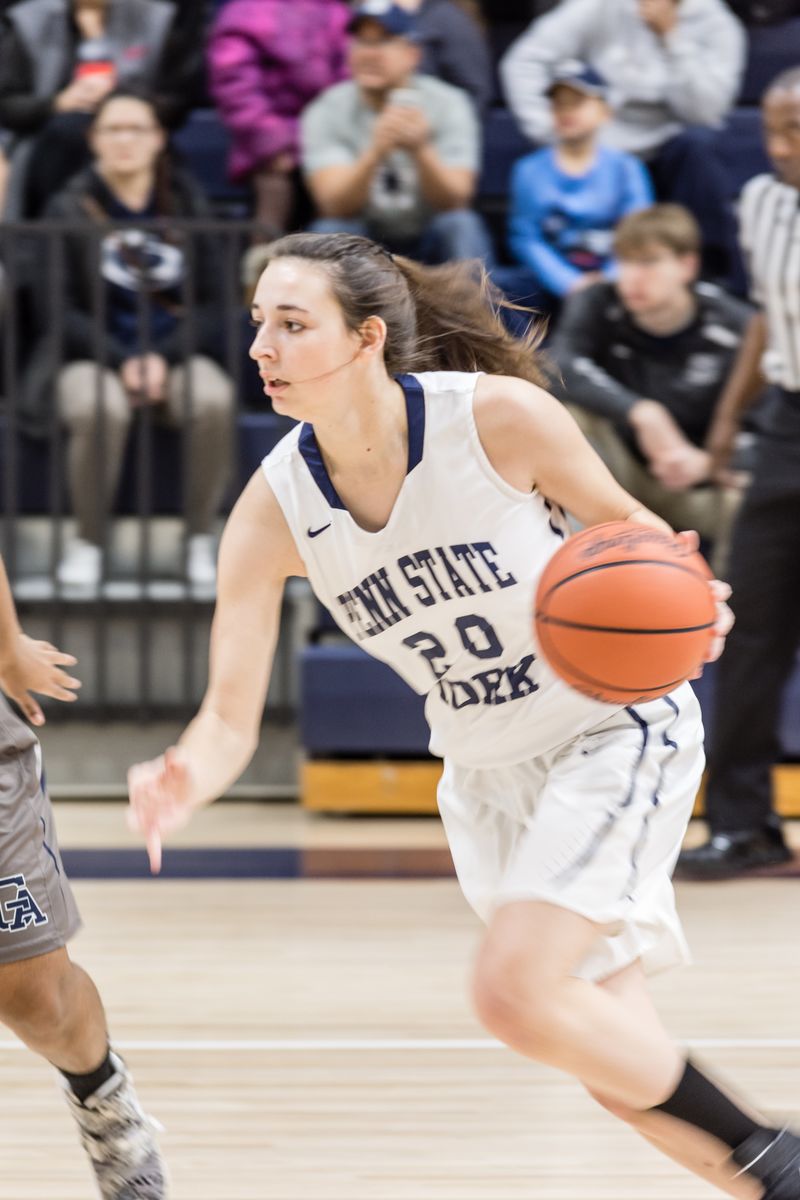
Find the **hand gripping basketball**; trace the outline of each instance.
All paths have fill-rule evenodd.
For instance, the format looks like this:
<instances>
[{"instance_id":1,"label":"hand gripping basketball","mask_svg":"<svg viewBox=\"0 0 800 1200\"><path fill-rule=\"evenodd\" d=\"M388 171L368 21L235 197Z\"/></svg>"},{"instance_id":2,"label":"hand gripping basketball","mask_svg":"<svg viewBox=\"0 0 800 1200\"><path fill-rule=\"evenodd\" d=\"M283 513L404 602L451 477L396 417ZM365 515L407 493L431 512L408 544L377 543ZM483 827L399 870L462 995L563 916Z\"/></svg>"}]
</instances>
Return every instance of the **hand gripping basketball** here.
<instances>
[{"instance_id":1,"label":"hand gripping basketball","mask_svg":"<svg viewBox=\"0 0 800 1200\"><path fill-rule=\"evenodd\" d=\"M696 547L696 535L683 535L626 520L594 526L570 538L551 559L541 577L535 603L535 633L541 651L553 670L566 682L584 694L607 703L628 704L661 697L698 672L721 648L716 643L730 628L730 614L724 603L727 585L717 583Z\"/></svg>"}]
</instances>

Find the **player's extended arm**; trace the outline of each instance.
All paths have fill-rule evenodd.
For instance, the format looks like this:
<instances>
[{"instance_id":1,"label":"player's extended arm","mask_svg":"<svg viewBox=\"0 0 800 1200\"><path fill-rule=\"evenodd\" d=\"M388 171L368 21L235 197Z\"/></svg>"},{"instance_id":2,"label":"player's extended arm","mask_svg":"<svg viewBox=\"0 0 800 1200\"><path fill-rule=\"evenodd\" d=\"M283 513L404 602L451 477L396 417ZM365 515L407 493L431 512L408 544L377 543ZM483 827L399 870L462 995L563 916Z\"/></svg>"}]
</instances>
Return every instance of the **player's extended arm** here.
<instances>
[{"instance_id":1,"label":"player's extended arm","mask_svg":"<svg viewBox=\"0 0 800 1200\"><path fill-rule=\"evenodd\" d=\"M60 651L49 643L28 638L21 630L4 565L0 559L0 687L20 708L31 723L39 727L46 722L40 706L29 693L34 692L64 701L75 701L80 682L65 672L62 668L74 665L77 661L73 656Z\"/></svg>"},{"instance_id":2,"label":"player's extended arm","mask_svg":"<svg viewBox=\"0 0 800 1200\"><path fill-rule=\"evenodd\" d=\"M217 603L211 631L209 683L200 709L176 744L156 759L133 766L128 773L132 825L144 834L153 872L160 870L162 836L186 824L194 810L215 800L238 778L252 757L258 738L279 627L282 593L287 576L305 573L279 505L260 470L251 479L228 520L220 550Z\"/></svg>"},{"instance_id":3,"label":"player's extended arm","mask_svg":"<svg viewBox=\"0 0 800 1200\"><path fill-rule=\"evenodd\" d=\"M571 416L554 397L524 380L495 376L481 376L476 387L474 412L479 437L491 464L505 481L521 492L530 492L535 486L545 496L569 512L586 526L609 521L630 520L664 529L671 528L621 487L586 440ZM717 609L716 636L709 649L706 661L713 661L721 654L726 636L733 624L733 616L726 603L730 595L730 586L714 579L710 584ZM696 548L699 540L695 532L681 534Z\"/></svg>"}]
</instances>

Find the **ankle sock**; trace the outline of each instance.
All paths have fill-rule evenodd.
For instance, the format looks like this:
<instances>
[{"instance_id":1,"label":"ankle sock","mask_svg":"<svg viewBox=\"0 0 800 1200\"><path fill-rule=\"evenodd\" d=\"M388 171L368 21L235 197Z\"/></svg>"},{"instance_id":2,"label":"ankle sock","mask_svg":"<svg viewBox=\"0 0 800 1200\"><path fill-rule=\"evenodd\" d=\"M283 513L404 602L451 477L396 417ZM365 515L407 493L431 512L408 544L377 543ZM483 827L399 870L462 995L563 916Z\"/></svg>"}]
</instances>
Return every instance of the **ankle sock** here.
<instances>
[{"instance_id":1,"label":"ankle sock","mask_svg":"<svg viewBox=\"0 0 800 1200\"><path fill-rule=\"evenodd\" d=\"M92 1095L109 1079L113 1076L116 1070L110 1056L110 1050L108 1050L102 1063L93 1071L86 1074L74 1074L61 1070L60 1072L67 1081L71 1090L78 1100L83 1103Z\"/></svg>"},{"instance_id":2,"label":"ankle sock","mask_svg":"<svg viewBox=\"0 0 800 1200\"><path fill-rule=\"evenodd\" d=\"M691 1061L687 1060L683 1074L673 1094L667 1100L648 1111L662 1111L708 1133L734 1150L755 1132L767 1129L745 1113L707 1077L697 1070Z\"/></svg>"}]
</instances>

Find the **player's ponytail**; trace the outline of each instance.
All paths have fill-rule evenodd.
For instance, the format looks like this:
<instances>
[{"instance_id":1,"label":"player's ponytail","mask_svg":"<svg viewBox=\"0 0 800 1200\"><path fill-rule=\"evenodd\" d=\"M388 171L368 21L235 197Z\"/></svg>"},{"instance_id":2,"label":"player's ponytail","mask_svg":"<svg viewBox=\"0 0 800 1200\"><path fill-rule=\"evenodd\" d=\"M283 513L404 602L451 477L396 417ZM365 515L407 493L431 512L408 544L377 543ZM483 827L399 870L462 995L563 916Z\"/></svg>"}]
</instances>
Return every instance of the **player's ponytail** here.
<instances>
[{"instance_id":1,"label":"player's ponytail","mask_svg":"<svg viewBox=\"0 0 800 1200\"><path fill-rule=\"evenodd\" d=\"M312 261L326 271L348 327L357 331L369 316L379 315L388 326L384 354L386 370L393 375L405 372L447 370L512 375L542 384L542 375L537 362L537 349L544 331L532 313L509 303L490 281L480 262L454 262L432 268L390 253L376 243L354 234L290 234L265 247L265 266L276 257L292 257ZM502 309L514 309L530 316L524 335L514 337L503 324Z\"/></svg>"},{"instance_id":2,"label":"player's ponytail","mask_svg":"<svg viewBox=\"0 0 800 1200\"><path fill-rule=\"evenodd\" d=\"M544 325L536 320L534 314L508 302L501 291L491 282L482 264L477 261L460 261L432 267L395 255L394 263L407 282L416 308L418 370L482 371L491 374L511 375L542 384L543 377L538 365L537 349L543 337ZM511 335L503 321L501 312L505 309L528 313L529 319L522 337Z\"/></svg>"}]
</instances>

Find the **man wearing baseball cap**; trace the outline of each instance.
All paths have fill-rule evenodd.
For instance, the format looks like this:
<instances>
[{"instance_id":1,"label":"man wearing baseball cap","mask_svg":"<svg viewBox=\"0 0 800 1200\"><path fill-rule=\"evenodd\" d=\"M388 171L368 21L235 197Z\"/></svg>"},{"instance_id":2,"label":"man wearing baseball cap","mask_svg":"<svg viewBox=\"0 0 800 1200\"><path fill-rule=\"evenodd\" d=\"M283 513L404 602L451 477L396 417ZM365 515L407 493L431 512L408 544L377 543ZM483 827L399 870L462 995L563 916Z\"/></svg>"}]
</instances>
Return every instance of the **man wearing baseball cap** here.
<instances>
[{"instance_id":1,"label":"man wearing baseball cap","mask_svg":"<svg viewBox=\"0 0 800 1200\"><path fill-rule=\"evenodd\" d=\"M325 90L304 112L301 119L302 167L321 218L313 226L317 231L363 233L396 250L429 261L491 256L491 244L480 217L468 207L474 194L480 160L479 128L472 104L464 91L432 77L416 74L420 56L413 13L387 0L365 0L353 13L349 26L351 37L349 60L352 78Z\"/></svg>"}]
</instances>

